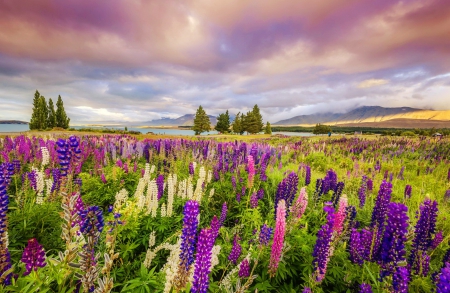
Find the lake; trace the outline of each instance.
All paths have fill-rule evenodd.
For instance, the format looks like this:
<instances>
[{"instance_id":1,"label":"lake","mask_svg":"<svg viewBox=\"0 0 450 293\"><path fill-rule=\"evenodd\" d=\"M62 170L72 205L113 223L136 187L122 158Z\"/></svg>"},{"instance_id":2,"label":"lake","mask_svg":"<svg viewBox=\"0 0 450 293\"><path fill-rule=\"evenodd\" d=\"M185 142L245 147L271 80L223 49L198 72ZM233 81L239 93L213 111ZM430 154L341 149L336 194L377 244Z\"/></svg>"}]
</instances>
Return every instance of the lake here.
<instances>
[{"instance_id":1,"label":"lake","mask_svg":"<svg viewBox=\"0 0 450 293\"><path fill-rule=\"evenodd\" d=\"M152 132L156 134L178 135L182 135L191 136L195 134L193 130L177 129L168 129L150 128L146 128L128 127L128 130L139 131L144 134L148 132ZM26 124L0 124L0 133L15 132L23 132L29 130L29 126ZM281 134L289 136L314 136L314 134L305 132L273 132L273 134ZM212 135L218 133L215 131L211 131L208 133L203 133L202 136L207 136L208 134ZM88 126L72 126L76 129L86 128ZM111 127L109 128L119 129L123 130L125 127ZM90 126L89 128L96 128L101 129L105 127L94 127Z\"/></svg>"}]
</instances>

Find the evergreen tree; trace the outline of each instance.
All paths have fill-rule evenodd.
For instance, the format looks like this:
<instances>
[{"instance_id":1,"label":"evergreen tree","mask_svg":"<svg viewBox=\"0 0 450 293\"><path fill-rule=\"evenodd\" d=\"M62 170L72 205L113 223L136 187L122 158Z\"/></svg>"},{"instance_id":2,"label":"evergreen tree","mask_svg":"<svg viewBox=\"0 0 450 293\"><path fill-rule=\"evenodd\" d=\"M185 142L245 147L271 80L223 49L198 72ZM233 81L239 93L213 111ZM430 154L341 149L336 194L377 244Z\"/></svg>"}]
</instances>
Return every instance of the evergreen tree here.
<instances>
[{"instance_id":1,"label":"evergreen tree","mask_svg":"<svg viewBox=\"0 0 450 293\"><path fill-rule=\"evenodd\" d=\"M229 132L230 124L230 117L228 111L228 109L226 112L219 115L217 119L217 123L215 127L215 130L221 133L227 133Z\"/></svg>"},{"instance_id":2,"label":"evergreen tree","mask_svg":"<svg viewBox=\"0 0 450 293\"><path fill-rule=\"evenodd\" d=\"M56 113L55 111L53 102L51 98L50 97L48 104L48 117L47 126L48 128L52 128L56 127Z\"/></svg>"},{"instance_id":3,"label":"evergreen tree","mask_svg":"<svg viewBox=\"0 0 450 293\"><path fill-rule=\"evenodd\" d=\"M327 133L331 132L331 127L327 125L320 124L316 124L315 128L313 130L313 134L327 134Z\"/></svg>"},{"instance_id":4,"label":"evergreen tree","mask_svg":"<svg viewBox=\"0 0 450 293\"><path fill-rule=\"evenodd\" d=\"M245 116L243 119L243 130L249 132L247 133L254 134L259 133L261 130L258 120L258 118L254 113L253 111L249 111Z\"/></svg>"},{"instance_id":5,"label":"evergreen tree","mask_svg":"<svg viewBox=\"0 0 450 293\"><path fill-rule=\"evenodd\" d=\"M265 129L265 132L263 133L271 135L272 133L271 126L270 122L267 121Z\"/></svg>"},{"instance_id":6,"label":"evergreen tree","mask_svg":"<svg viewBox=\"0 0 450 293\"><path fill-rule=\"evenodd\" d=\"M66 129L69 127L70 118L67 117L64 107L63 102L60 95L59 94L58 99L56 105L57 106L56 113L56 126L59 127Z\"/></svg>"},{"instance_id":7,"label":"evergreen tree","mask_svg":"<svg viewBox=\"0 0 450 293\"><path fill-rule=\"evenodd\" d=\"M201 105L200 105L196 112L194 120L194 124L193 129L195 131L195 135L198 135L205 131L208 132L210 131L211 127L209 118L204 110Z\"/></svg>"},{"instance_id":8,"label":"evergreen tree","mask_svg":"<svg viewBox=\"0 0 450 293\"><path fill-rule=\"evenodd\" d=\"M39 116L38 118L39 112L39 107L40 97L40 93L36 90L33 101L33 106L32 113L29 125L29 129L32 130L38 129L39 127Z\"/></svg>"},{"instance_id":9,"label":"evergreen tree","mask_svg":"<svg viewBox=\"0 0 450 293\"><path fill-rule=\"evenodd\" d=\"M39 100L38 122L38 129L44 130L47 129L48 119L48 109L46 100L44 96L41 96Z\"/></svg>"},{"instance_id":10,"label":"evergreen tree","mask_svg":"<svg viewBox=\"0 0 450 293\"><path fill-rule=\"evenodd\" d=\"M255 129L252 130L256 131L253 133L258 133L262 131L264 127L262 115L260 114L260 110L257 104L255 104L252 111L255 121L255 126L254 124Z\"/></svg>"},{"instance_id":11,"label":"evergreen tree","mask_svg":"<svg viewBox=\"0 0 450 293\"><path fill-rule=\"evenodd\" d=\"M238 113L235 118L234 123L233 121L232 128L234 133L240 134L242 135L244 131L242 125L242 114Z\"/></svg>"}]
</instances>

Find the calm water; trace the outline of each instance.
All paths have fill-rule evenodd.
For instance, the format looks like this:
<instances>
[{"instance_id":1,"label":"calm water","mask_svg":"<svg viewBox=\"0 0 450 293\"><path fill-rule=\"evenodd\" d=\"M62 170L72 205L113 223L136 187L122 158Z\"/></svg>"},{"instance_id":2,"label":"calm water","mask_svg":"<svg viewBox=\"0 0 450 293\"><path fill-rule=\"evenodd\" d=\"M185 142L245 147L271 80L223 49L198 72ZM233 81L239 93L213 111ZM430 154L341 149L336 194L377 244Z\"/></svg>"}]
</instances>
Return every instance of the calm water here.
<instances>
[{"instance_id":1,"label":"calm water","mask_svg":"<svg viewBox=\"0 0 450 293\"><path fill-rule=\"evenodd\" d=\"M196 134L192 130L174 129L166 129L146 128L128 127L128 131L129 130L139 131L144 134L148 132L152 132L156 134L179 135L184 135L188 136ZM0 124L0 133L9 132L22 132L29 130L28 124ZM272 134L281 134L289 136L315 136L311 133L301 132L275 132ZM203 133L204 137L210 134L212 135L218 133L215 131L211 131L208 133ZM74 126L75 129L85 128L87 126ZM124 127L113 127L116 129L124 129ZM92 128L97 128L101 129L102 127L89 127Z\"/></svg>"}]
</instances>

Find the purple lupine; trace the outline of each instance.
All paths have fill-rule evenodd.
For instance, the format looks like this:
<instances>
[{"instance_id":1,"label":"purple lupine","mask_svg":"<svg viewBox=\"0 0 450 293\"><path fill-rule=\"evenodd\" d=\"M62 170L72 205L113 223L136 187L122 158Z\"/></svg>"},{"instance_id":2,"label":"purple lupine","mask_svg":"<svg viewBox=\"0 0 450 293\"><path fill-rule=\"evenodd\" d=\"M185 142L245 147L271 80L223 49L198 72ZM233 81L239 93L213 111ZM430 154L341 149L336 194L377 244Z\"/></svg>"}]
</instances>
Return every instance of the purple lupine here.
<instances>
[{"instance_id":1,"label":"purple lupine","mask_svg":"<svg viewBox=\"0 0 450 293\"><path fill-rule=\"evenodd\" d=\"M234 176L232 176L231 179L233 190L236 190L236 177Z\"/></svg>"},{"instance_id":2,"label":"purple lupine","mask_svg":"<svg viewBox=\"0 0 450 293\"><path fill-rule=\"evenodd\" d=\"M227 259L236 265L237 262L241 254L242 248L238 241L240 240L240 239L237 234L234 237L232 249Z\"/></svg>"},{"instance_id":3,"label":"purple lupine","mask_svg":"<svg viewBox=\"0 0 450 293\"><path fill-rule=\"evenodd\" d=\"M101 209L97 206L89 206L88 208L83 210L78 213L80 217L80 230L82 234L89 235L93 235L95 240L98 240L98 238L103 229L104 225L103 214Z\"/></svg>"},{"instance_id":4,"label":"purple lupine","mask_svg":"<svg viewBox=\"0 0 450 293\"><path fill-rule=\"evenodd\" d=\"M180 248L180 266L183 271L188 272L190 267L194 260L193 255L194 255L198 222L199 206L198 202L193 200L186 201L183 211L183 226L181 238L182 240Z\"/></svg>"},{"instance_id":5,"label":"purple lupine","mask_svg":"<svg viewBox=\"0 0 450 293\"><path fill-rule=\"evenodd\" d=\"M100 177L102 182L105 184L107 183L107 181L104 173L102 173Z\"/></svg>"},{"instance_id":6,"label":"purple lupine","mask_svg":"<svg viewBox=\"0 0 450 293\"><path fill-rule=\"evenodd\" d=\"M2 275L11 268L11 264L10 253L8 249L6 241L7 237L7 214L9 202L9 197L7 193L7 183L3 175L2 168L0 168L0 257L1 261L0 266L0 275ZM4 278L3 284L8 285L11 283L11 278L12 274L10 273Z\"/></svg>"},{"instance_id":7,"label":"purple lupine","mask_svg":"<svg viewBox=\"0 0 450 293\"><path fill-rule=\"evenodd\" d=\"M364 207L366 198L367 182L367 176L363 176L362 178L362 182L358 192L359 202L360 202L359 207L362 208Z\"/></svg>"},{"instance_id":8,"label":"purple lupine","mask_svg":"<svg viewBox=\"0 0 450 293\"><path fill-rule=\"evenodd\" d=\"M404 195L405 199L407 199L411 197L412 189L411 185L406 185L405 188Z\"/></svg>"},{"instance_id":9,"label":"purple lupine","mask_svg":"<svg viewBox=\"0 0 450 293\"><path fill-rule=\"evenodd\" d=\"M30 274L32 270L36 271L39 268L46 266L45 257L45 252L43 248L34 237L28 241L28 242L23 252L21 260L25 265L26 270L23 275L27 275Z\"/></svg>"},{"instance_id":10,"label":"purple lupine","mask_svg":"<svg viewBox=\"0 0 450 293\"><path fill-rule=\"evenodd\" d=\"M220 223L219 220L215 214L212 219L210 225L212 232L212 236L216 239L218 235L220 227Z\"/></svg>"},{"instance_id":11,"label":"purple lupine","mask_svg":"<svg viewBox=\"0 0 450 293\"><path fill-rule=\"evenodd\" d=\"M443 232L442 230L436 233L431 245L430 248L432 250L436 249L443 240Z\"/></svg>"},{"instance_id":12,"label":"purple lupine","mask_svg":"<svg viewBox=\"0 0 450 293\"><path fill-rule=\"evenodd\" d=\"M223 226L224 222L226 218L228 209L227 207L227 203L225 201L222 206L221 214L219 220L220 226Z\"/></svg>"},{"instance_id":13,"label":"purple lupine","mask_svg":"<svg viewBox=\"0 0 450 293\"><path fill-rule=\"evenodd\" d=\"M431 248L433 240L432 238L435 233L436 222L438 209L436 201L431 201L430 199L426 199L420 206L419 210L417 213L418 215L420 210L420 216L418 221L415 227L415 237L414 237L410 256L408 262L412 269L414 269L416 273L420 272L422 269L420 266L420 258L422 254Z\"/></svg>"},{"instance_id":14,"label":"purple lupine","mask_svg":"<svg viewBox=\"0 0 450 293\"><path fill-rule=\"evenodd\" d=\"M332 206L326 205L323 210L327 213L327 223L323 225L319 231L318 231L316 243L314 247L313 256L313 263L315 274L315 282L321 282L325 276L327 268L328 263L330 258L331 241L333 233L334 217L334 209Z\"/></svg>"},{"instance_id":15,"label":"purple lupine","mask_svg":"<svg viewBox=\"0 0 450 293\"><path fill-rule=\"evenodd\" d=\"M161 174L157 177L156 182L156 183L158 191L157 195L157 199L160 200L163 195L164 191L164 176L165 175Z\"/></svg>"},{"instance_id":16,"label":"purple lupine","mask_svg":"<svg viewBox=\"0 0 450 293\"><path fill-rule=\"evenodd\" d=\"M253 193L250 198L250 207L253 208L257 208L258 206L258 198L256 194L257 193Z\"/></svg>"},{"instance_id":17,"label":"purple lupine","mask_svg":"<svg viewBox=\"0 0 450 293\"><path fill-rule=\"evenodd\" d=\"M404 167L403 165L397 177L397 179L404 180L404 176L403 175L405 169L405 165Z\"/></svg>"},{"instance_id":18,"label":"purple lupine","mask_svg":"<svg viewBox=\"0 0 450 293\"><path fill-rule=\"evenodd\" d=\"M360 286L360 290L359 293L371 293L373 292L372 289L371 285L366 283L362 283Z\"/></svg>"},{"instance_id":19,"label":"purple lupine","mask_svg":"<svg viewBox=\"0 0 450 293\"><path fill-rule=\"evenodd\" d=\"M340 198L342 194L343 190L345 186L344 182L338 182L335 186L332 197L333 206L336 208L340 200Z\"/></svg>"},{"instance_id":20,"label":"purple lupine","mask_svg":"<svg viewBox=\"0 0 450 293\"><path fill-rule=\"evenodd\" d=\"M376 233L372 236L375 238L374 241L372 259L378 259L379 255L380 245L381 247L381 239L383 235L384 224L386 219L388 206L389 205L392 191L392 184L388 182L384 181L381 184L372 214L371 223L371 227Z\"/></svg>"},{"instance_id":21,"label":"purple lupine","mask_svg":"<svg viewBox=\"0 0 450 293\"><path fill-rule=\"evenodd\" d=\"M438 281L436 285L436 293L449 293L450 291L450 263L448 262L446 262L440 272L439 275Z\"/></svg>"},{"instance_id":22,"label":"purple lupine","mask_svg":"<svg viewBox=\"0 0 450 293\"><path fill-rule=\"evenodd\" d=\"M265 246L267 246L271 238L272 232L273 232L273 228L268 227L265 223L261 227L259 235L259 244Z\"/></svg>"},{"instance_id":23,"label":"purple lupine","mask_svg":"<svg viewBox=\"0 0 450 293\"><path fill-rule=\"evenodd\" d=\"M30 181L31 188L34 190L38 189L37 188L36 173L37 172L33 170L33 171L27 173L28 180Z\"/></svg>"},{"instance_id":24,"label":"purple lupine","mask_svg":"<svg viewBox=\"0 0 450 293\"><path fill-rule=\"evenodd\" d=\"M447 189L444 195L444 199L449 200L450 198L450 188L448 191Z\"/></svg>"},{"instance_id":25,"label":"purple lupine","mask_svg":"<svg viewBox=\"0 0 450 293\"><path fill-rule=\"evenodd\" d=\"M306 165L305 168L305 185L308 186L311 182L311 170L310 166Z\"/></svg>"},{"instance_id":26,"label":"purple lupine","mask_svg":"<svg viewBox=\"0 0 450 293\"><path fill-rule=\"evenodd\" d=\"M407 267L397 267L393 275L392 282L394 291L392 292L397 293L408 293L409 273Z\"/></svg>"},{"instance_id":27,"label":"purple lupine","mask_svg":"<svg viewBox=\"0 0 450 293\"><path fill-rule=\"evenodd\" d=\"M302 292L303 293L312 293L312 292L311 288L307 287L305 287Z\"/></svg>"},{"instance_id":28,"label":"purple lupine","mask_svg":"<svg viewBox=\"0 0 450 293\"><path fill-rule=\"evenodd\" d=\"M68 172L71 158L69 149L69 145L66 140L62 139L58 139L56 143L58 147L57 149L59 161L59 163L61 166L60 168L62 177L66 177Z\"/></svg>"},{"instance_id":29,"label":"purple lupine","mask_svg":"<svg viewBox=\"0 0 450 293\"><path fill-rule=\"evenodd\" d=\"M190 162L189 165L189 173L192 177L194 174L194 166L193 162Z\"/></svg>"},{"instance_id":30,"label":"purple lupine","mask_svg":"<svg viewBox=\"0 0 450 293\"><path fill-rule=\"evenodd\" d=\"M407 207L400 203L391 202L388 207L388 214L381 246L380 255L380 260L382 264L383 271L381 272L382 276L389 274L394 272L394 268L398 266L399 263L405 260L406 251L405 246L406 240L406 236L408 229L408 224Z\"/></svg>"},{"instance_id":31,"label":"purple lupine","mask_svg":"<svg viewBox=\"0 0 450 293\"><path fill-rule=\"evenodd\" d=\"M51 189L52 194L54 191L59 190L61 182L61 179L60 170L56 168L54 168L53 170L52 168L53 183Z\"/></svg>"},{"instance_id":32,"label":"purple lupine","mask_svg":"<svg viewBox=\"0 0 450 293\"><path fill-rule=\"evenodd\" d=\"M239 269L238 276L241 278L246 278L250 276L250 268L249 261L246 259L244 259L241 263Z\"/></svg>"},{"instance_id":33,"label":"purple lupine","mask_svg":"<svg viewBox=\"0 0 450 293\"><path fill-rule=\"evenodd\" d=\"M264 195L264 188L263 190L262 188L258 190L256 194L256 195L258 199L259 200L263 199Z\"/></svg>"},{"instance_id":34,"label":"purple lupine","mask_svg":"<svg viewBox=\"0 0 450 293\"><path fill-rule=\"evenodd\" d=\"M349 248L350 259L353 263L357 264L362 267L364 260L364 252L365 248L362 244L361 239L361 233L359 232L354 228L353 228L350 235L349 243L348 250Z\"/></svg>"},{"instance_id":35,"label":"purple lupine","mask_svg":"<svg viewBox=\"0 0 450 293\"><path fill-rule=\"evenodd\" d=\"M368 179L367 182L367 189L368 191L372 191L373 189L373 181L372 179Z\"/></svg>"},{"instance_id":36,"label":"purple lupine","mask_svg":"<svg viewBox=\"0 0 450 293\"><path fill-rule=\"evenodd\" d=\"M279 183L276 194L275 203L275 212L276 212L279 200L285 200L286 204L286 217L288 216L290 208L295 197L298 189L298 176L295 172L291 172L288 176Z\"/></svg>"},{"instance_id":37,"label":"purple lupine","mask_svg":"<svg viewBox=\"0 0 450 293\"><path fill-rule=\"evenodd\" d=\"M211 228L201 229L198 239L196 257L195 266L192 285L191 290L192 293L207 293L209 286L209 277L211 264L212 250L214 243L215 239L212 234Z\"/></svg>"}]
</instances>

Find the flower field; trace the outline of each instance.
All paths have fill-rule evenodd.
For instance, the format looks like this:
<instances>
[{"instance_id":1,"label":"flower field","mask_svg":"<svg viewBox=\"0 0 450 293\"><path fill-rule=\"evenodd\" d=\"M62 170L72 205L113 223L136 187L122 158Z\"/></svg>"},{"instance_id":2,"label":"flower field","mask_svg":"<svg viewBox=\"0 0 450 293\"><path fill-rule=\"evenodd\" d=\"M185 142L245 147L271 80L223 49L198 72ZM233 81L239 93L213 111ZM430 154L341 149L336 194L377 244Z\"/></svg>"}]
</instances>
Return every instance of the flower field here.
<instances>
[{"instance_id":1,"label":"flower field","mask_svg":"<svg viewBox=\"0 0 450 293\"><path fill-rule=\"evenodd\" d=\"M450 143L449 139L387 138L278 138L231 141L203 138L181 139L144 139L123 135L44 137L5 137L0 140L0 292L287 292L450 292L450 207Z\"/></svg>"}]
</instances>

